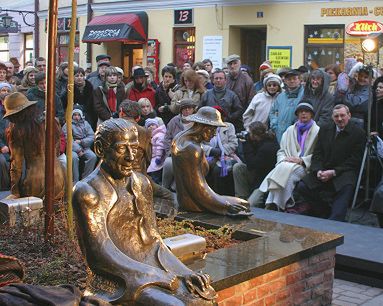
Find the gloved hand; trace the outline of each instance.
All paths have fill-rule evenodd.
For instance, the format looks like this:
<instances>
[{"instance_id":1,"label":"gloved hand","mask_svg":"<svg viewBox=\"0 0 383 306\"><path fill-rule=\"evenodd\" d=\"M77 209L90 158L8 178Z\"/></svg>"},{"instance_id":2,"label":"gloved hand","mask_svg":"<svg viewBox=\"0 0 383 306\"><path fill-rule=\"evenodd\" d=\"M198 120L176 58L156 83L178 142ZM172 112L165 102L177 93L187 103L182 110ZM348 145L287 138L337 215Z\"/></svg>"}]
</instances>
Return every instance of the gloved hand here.
<instances>
[{"instance_id":1,"label":"gloved hand","mask_svg":"<svg viewBox=\"0 0 383 306\"><path fill-rule=\"evenodd\" d=\"M209 156L211 156L219 158L221 156L222 152L219 148L212 148L210 151Z\"/></svg>"}]
</instances>

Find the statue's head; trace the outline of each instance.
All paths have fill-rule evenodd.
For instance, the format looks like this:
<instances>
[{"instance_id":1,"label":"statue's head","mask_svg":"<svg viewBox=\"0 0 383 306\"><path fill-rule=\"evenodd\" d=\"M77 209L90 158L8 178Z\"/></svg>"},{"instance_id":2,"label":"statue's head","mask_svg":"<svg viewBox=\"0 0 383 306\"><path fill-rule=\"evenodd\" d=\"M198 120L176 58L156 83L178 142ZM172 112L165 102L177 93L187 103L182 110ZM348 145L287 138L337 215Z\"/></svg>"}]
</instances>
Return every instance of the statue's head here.
<instances>
[{"instance_id":1,"label":"statue's head","mask_svg":"<svg viewBox=\"0 0 383 306\"><path fill-rule=\"evenodd\" d=\"M94 148L97 156L103 159L103 162L112 177L119 179L130 175L133 168L133 161L137 152L138 146L138 131L134 124L124 119L110 119L105 121L99 125L95 134L95 139Z\"/></svg>"}]
</instances>

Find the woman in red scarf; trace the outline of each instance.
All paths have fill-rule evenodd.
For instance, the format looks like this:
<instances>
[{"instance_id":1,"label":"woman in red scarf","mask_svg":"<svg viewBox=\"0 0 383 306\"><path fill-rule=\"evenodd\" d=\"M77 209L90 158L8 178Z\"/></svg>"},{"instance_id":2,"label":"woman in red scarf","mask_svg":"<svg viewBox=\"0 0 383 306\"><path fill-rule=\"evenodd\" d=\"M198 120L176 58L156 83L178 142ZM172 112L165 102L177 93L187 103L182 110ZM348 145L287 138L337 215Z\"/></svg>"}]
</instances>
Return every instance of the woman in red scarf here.
<instances>
[{"instance_id":1,"label":"woman in red scarf","mask_svg":"<svg viewBox=\"0 0 383 306\"><path fill-rule=\"evenodd\" d=\"M103 86L99 86L93 93L94 97L94 110L98 117L98 124L113 117L118 117L118 110L120 103L124 100L125 94L125 88L123 83L118 81L118 72L116 68L111 66L106 69L105 76L105 80Z\"/></svg>"}]
</instances>

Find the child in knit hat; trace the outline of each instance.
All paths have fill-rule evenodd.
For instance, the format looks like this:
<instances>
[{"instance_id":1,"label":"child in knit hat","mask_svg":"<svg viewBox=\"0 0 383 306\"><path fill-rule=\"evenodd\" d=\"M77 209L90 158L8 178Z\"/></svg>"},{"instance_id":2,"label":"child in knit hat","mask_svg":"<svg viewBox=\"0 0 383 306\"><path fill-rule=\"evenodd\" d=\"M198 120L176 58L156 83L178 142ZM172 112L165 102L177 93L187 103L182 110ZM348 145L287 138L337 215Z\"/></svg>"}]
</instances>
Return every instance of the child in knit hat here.
<instances>
[{"instance_id":1,"label":"child in knit hat","mask_svg":"<svg viewBox=\"0 0 383 306\"><path fill-rule=\"evenodd\" d=\"M162 122L162 124L155 118L148 118L145 122L145 128L150 132L152 137L151 141L152 145L152 155L151 162L147 170L147 172L152 178L155 183L161 184L162 174L162 170L165 158L165 154L164 139L166 132L166 127Z\"/></svg>"}]
</instances>

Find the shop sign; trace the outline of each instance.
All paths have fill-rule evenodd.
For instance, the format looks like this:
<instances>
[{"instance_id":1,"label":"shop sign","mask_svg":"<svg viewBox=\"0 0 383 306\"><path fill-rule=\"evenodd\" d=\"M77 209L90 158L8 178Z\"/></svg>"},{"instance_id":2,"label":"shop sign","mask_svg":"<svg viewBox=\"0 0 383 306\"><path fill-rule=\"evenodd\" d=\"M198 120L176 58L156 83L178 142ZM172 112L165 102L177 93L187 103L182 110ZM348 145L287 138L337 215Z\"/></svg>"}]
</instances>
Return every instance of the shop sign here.
<instances>
[{"instance_id":1,"label":"shop sign","mask_svg":"<svg viewBox=\"0 0 383 306\"><path fill-rule=\"evenodd\" d=\"M353 22L346 27L346 33L351 36L366 36L375 33L383 33L383 24L379 22L373 21L363 20L361 21Z\"/></svg>"},{"instance_id":2,"label":"shop sign","mask_svg":"<svg viewBox=\"0 0 383 306\"><path fill-rule=\"evenodd\" d=\"M181 9L177 10L174 10L174 25L192 25L193 23L193 9Z\"/></svg>"},{"instance_id":3,"label":"shop sign","mask_svg":"<svg viewBox=\"0 0 383 306\"><path fill-rule=\"evenodd\" d=\"M3 22L0 17L0 33L18 33L20 30L20 26L17 21L12 20L10 26L11 27L5 27L3 24Z\"/></svg>"},{"instance_id":4,"label":"shop sign","mask_svg":"<svg viewBox=\"0 0 383 306\"><path fill-rule=\"evenodd\" d=\"M369 16L370 14L376 16L383 16L383 6L379 7L375 7L371 9L365 6L363 7L343 7L325 8L321 8L321 17L331 17L352 16Z\"/></svg>"},{"instance_id":5,"label":"shop sign","mask_svg":"<svg viewBox=\"0 0 383 306\"><path fill-rule=\"evenodd\" d=\"M273 70L274 69L283 68L287 67L291 67L292 63L292 47L290 46L268 46L267 49L268 60L271 62Z\"/></svg>"}]
</instances>

